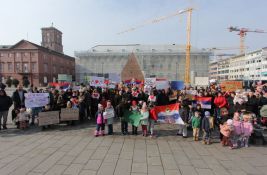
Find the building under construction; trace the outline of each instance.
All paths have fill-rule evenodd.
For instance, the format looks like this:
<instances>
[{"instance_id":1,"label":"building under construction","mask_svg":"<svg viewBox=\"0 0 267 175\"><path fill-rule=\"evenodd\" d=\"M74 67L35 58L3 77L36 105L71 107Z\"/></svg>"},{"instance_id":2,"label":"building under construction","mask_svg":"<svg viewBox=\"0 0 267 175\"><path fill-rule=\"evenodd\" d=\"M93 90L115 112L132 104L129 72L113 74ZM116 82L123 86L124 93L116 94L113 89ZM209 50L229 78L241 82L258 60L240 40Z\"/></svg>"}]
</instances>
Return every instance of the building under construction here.
<instances>
[{"instance_id":1,"label":"building under construction","mask_svg":"<svg viewBox=\"0 0 267 175\"><path fill-rule=\"evenodd\" d=\"M133 44L131 45L100 45L93 47L87 51L81 51L75 52L75 56L79 59L76 59L76 80L82 82L89 76L105 76L107 79L109 73L115 73L121 75L122 71L130 57L135 57L140 67L143 77L148 77L167 78L170 80L184 80L185 72L186 51L186 47L184 46L172 44L168 45L147 45ZM210 51L200 50L195 48L191 48L191 65L190 63L191 83L195 82L194 81L194 77L208 77Z\"/></svg>"}]
</instances>

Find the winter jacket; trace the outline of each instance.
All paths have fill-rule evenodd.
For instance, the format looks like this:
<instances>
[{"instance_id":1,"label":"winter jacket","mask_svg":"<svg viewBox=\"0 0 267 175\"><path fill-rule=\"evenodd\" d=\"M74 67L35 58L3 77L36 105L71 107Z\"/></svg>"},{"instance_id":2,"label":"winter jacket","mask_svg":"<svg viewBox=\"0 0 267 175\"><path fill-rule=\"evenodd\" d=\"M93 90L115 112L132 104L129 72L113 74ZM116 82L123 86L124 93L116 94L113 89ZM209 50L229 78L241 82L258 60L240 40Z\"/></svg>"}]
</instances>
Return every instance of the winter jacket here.
<instances>
[{"instance_id":1,"label":"winter jacket","mask_svg":"<svg viewBox=\"0 0 267 175\"><path fill-rule=\"evenodd\" d=\"M263 117L267 117L267 105L266 105L262 106L262 108L260 110L260 115Z\"/></svg>"},{"instance_id":2,"label":"winter jacket","mask_svg":"<svg viewBox=\"0 0 267 175\"><path fill-rule=\"evenodd\" d=\"M107 119L107 123L108 125L113 124L114 116L114 110L112 106L110 108L106 108L104 114L104 118Z\"/></svg>"},{"instance_id":3,"label":"winter jacket","mask_svg":"<svg viewBox=\"0 0 267 175\"><path fill-rule=\"evenodd\" d=\"M214 101L214 105L215 104L217 108L222 108L227 106L227 101L225 97L223 96L219 96L221 97L215 97Z\"/></svg>"},{"instance_id":4,"label":"winter jacket","mask_svg":"<svg viewBox=\"0 0 267 175\"><path fill-rule=\"evenodd\" d=\"M235 111L234 106L234 101L233 103L234 98L230 96L226 98L228 99L227 100L228 106L229 106L228 111L230 115L233 115Z\"/></svg>"},{"instance_id":5,"label":"winter jacket","mask_svg":"<svg viewBox=\"0 0 267 175\"><path fill-rule=\"evenodd\" d=\"M210 118L212 117L204 117L202 121L202 128L205 132L209 132L211 128L210 123Z\"/></svg>"},{"instance_id":6,"label":"winter jacket","mask_svg":"<svg viewBox=\"0 0 267 175\"><path fill-rule=\"evenodd\" d=\"M198 117L193 116L192 121L192 128L200 128L200 124L201 120L200 116Z\"/></svg>"},{"instance_id":7,"label":"winter jacket","mask_svg":"<svg viewBox=\"0 0 267 175\"><path fill-rule=\"evenodd\" d=\"M97 124L105 124L103 113L103 112L98 111L96 114Z\"/></svg>"},{"instance_id":8,"label":"winter jacket","mask_svg":"<svg viewBox=\"0 0 267 175\"><path fill-rule=\"evenodd\" d=\"M234 134L237 135L241 135L243 132L243 125L241 121L239 121L233 120Z\"/></svg>"},{"instance_id":9,"label":"winter jacket","mask_svg":"<svg viewBox=\"0 0 267 175\"><path fill-rule=\"evenodd\" d=\"M252 130L253 132L253 127L251 122L243 122L243 135L246 136L251 136Z\"/></svg>"},{"instance_id":10,"label":"winter jacket","mask_svg":"<svg viewBox=\"0 0 267 175\"><path fill-rule=\"evenodd\" d=\"M6 111L10 110L9 109L12 105L12 99L8 96L0 96L0 112Z\"/></svg>"},{"instance_id":11,"label":"winter jacket","mask_svg":"<svg viewBox=\"0 0 267 175\"><path fill-rule=\"evenodd\" d=\"M18 109L25 105L25 93L27 93L27 91L23 90L23 97L21 101L18 90L17 90L13 93L12 98L14 104L14 108L17 109Z\"/></svg>"},{"instance_id":12,"label":"winter jacket","mask_svg":"<svg viewBox=\"0 0 267 175\"><path fill-rule=\"evenodd\" d=\"M149 112L148 111L144 112L141 111L141 113L142 117L140 119L141 125L148 125Z\"/></svg>"},{"instance_id":13,"label":"winter jacket","mask_svg":"<svg viewBox=\"0 0 267 175\"><path fill-rule=\"evenodd\" d=\"M250 97L248 97L248 101L246 103L246 111L247 111L254 112L252 113L258 114L258 103L259 105L258 99L254 96Z\"/></svg>"},{"instance_id":14,"label":"winter jacket","mask_svg":"<svg viewBox=\"0 0 267 175\"><path fill-rule=\"evenodd\" d=\"M180 107L179 114L180 116L184 122L184 123L188 123L189 115L188 109L185 107L181 108Z\"/></svg>"}]
</instances>

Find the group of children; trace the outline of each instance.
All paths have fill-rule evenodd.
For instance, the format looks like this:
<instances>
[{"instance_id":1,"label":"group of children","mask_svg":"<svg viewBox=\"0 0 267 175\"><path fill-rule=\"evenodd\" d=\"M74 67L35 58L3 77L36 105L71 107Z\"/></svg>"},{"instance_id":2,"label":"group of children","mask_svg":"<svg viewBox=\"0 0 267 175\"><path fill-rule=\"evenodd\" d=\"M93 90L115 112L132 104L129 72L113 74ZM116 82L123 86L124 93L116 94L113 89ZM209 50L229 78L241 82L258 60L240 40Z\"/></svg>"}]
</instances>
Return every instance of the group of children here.
<instances>
[{"instance_id":1,"label":"group of children","mask_svg":"<svg viewBox=\"0 0 267 175\"><path fill-rule=\"evenodd\" d=\"M229 146L231 149L243 147L248 147L249 139L253 131L252 119L252 115L249 113L243 113L241 117L238 112L235 112L234 115L233 119L229 119L221 125L220 126L220 131L223 136L222 140L221 142L223 146Z\"/></svg>"}]
</instances>

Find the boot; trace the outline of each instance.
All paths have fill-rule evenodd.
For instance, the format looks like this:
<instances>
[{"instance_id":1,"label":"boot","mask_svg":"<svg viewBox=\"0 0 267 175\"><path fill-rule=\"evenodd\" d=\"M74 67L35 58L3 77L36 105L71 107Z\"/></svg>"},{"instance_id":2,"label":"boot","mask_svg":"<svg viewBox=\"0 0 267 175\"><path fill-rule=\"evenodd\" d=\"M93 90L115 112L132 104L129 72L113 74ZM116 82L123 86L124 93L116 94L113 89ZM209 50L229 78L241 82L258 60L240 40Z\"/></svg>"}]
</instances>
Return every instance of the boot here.
<instances>
[{"instance_id":1,"label":"boot","mask_svg":"<svg viewBox=\"0 0 267 175\"><path fill-rule=\"evenodd\" d=\"M94 135L95 137L99 136L99 132L96 130L95 129Z\"/></svg>"}]
</instances>

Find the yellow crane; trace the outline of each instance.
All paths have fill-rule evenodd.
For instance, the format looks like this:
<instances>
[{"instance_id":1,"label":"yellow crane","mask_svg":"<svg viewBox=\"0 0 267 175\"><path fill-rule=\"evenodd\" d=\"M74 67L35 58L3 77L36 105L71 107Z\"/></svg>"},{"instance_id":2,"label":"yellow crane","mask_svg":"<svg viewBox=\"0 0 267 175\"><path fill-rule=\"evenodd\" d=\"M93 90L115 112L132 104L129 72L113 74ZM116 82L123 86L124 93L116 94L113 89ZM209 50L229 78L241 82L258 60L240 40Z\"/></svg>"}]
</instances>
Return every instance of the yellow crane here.
<instances>
[{"instance_id":1,"label":"yellow crane","mask_svg":"<svg viewBox=\"0 0 267 175\"><path fill-rule=\"evenodd\" d=\"M187 32L186 53L186 62L184 82L187 84L190 84L190 55L191 45L190 41L191 33L191 20L193 8L188 8L186 9L180 10L165 16L156 18L154 19L145 21L145 22L134 27L132 27L128 29L118 33L116 34L122 34L133 31L137 29L145 26L145 25L158 23L169 18L182 14L187 13L187 27L186 32Z\"/></svg>"}]
</instances>

